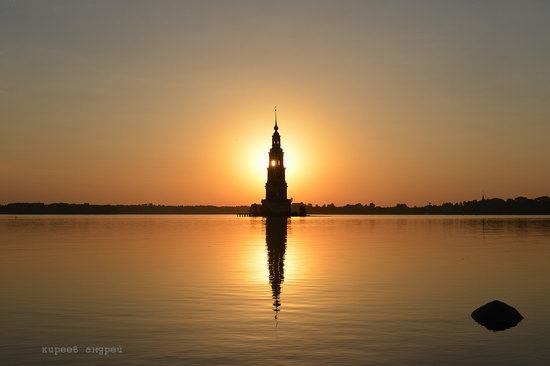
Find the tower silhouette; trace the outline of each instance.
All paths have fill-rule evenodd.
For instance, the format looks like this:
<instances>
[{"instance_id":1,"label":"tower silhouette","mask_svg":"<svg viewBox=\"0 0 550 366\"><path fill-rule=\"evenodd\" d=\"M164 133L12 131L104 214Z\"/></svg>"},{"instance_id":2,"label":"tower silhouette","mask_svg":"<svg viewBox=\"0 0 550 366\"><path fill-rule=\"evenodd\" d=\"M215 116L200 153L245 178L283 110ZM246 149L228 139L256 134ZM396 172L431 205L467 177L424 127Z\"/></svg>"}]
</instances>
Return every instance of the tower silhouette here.
<instances>
[{"instance_id":1,"label":"tower silhouette","mask_svg":"<svg viewBox=\"0 0 550 366\"><path fill-rule=\"evenodd\" d=\"M275 119L274 132L272 136L272 145L269 154L269 164L267 168L266 198L262 200L262 211L264 216L291 216L291 203L292 199L287 199L287 185L285 177L284 154L281 145L281 139L278 131L277 116L277 111L275 107Z\"/></svg>"}]
</instances>

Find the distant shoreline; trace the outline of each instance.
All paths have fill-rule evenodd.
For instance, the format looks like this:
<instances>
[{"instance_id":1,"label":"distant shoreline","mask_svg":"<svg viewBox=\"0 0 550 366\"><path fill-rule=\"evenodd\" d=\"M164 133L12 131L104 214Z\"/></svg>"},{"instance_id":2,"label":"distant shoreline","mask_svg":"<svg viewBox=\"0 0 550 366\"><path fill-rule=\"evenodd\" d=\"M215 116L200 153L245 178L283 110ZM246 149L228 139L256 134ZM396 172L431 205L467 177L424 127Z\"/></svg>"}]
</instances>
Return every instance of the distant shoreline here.
<instances>
[{"instance_id":1,"label":"distant shoreline","mask_svg":"<svg viewBox=\"0 0 550 366\"><path fill-rule=\"evenodd\" d=\"M543 196L532 199L521 197L506 200L495 198L442 204L410 207L405 204L398 204L392 207L381 207L374 204L349 204L342 206L337 206L333 204L316 205L303 203L293 203L293 210L297 210L301 205L305 206L308 215L327 214L334 215L343 214L366 215L550 215L550 197ZM240 214L249 212L250 206L224 206L204 205L182 206L145 204L131 205L100 205L84 203L80 204L70 203L11 203L4 205L0 205L0 214L21 215L120 215L130 214L134 215L199 214Z\"/></svg>"}]
</instances>

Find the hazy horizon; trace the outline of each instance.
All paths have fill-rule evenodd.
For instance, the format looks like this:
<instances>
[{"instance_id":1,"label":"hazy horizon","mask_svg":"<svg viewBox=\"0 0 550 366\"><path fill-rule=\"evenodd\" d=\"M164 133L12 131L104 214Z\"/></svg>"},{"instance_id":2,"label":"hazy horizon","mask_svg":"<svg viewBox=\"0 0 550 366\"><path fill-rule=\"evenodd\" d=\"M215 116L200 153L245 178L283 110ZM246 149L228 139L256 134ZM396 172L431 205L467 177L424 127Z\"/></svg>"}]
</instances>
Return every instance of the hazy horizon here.
<instances>
[{"instance_id":1,"label":"hazy horizon","mask_svg":"<svg viewBox=\"0 0 550 366\"><path fill-rule=\"evenodd\" d=\"M384 205L372 201L366 202L348 202L340 204L336 204L332 201L318 202L293 201L292 204L297 204L302 203L306 205L320 206L333 204L337 207L341 207L347 205L354 205L359 203L363 205L368 205L372 203L380 207L393 207L400 204L405 204L411 207L421 207L429 205L442 205L446 203L459 203L471 201L479 201L483 199L488 200L496 199L509 200L507 199L525 198L532 200L542 197L550 197L546 195L534 197L519 196L515 197L490 197L483 195L481 197L468 199L460 201L446 201L438 202L430 201L423 204L410 204L407 202L395 202L394 204ZM18 203L29 204L42 203L47 205L50 204L72 204L81 205L85 204L96 205L111 205L115 206L120 205L122 206L145 205L178 206L203 206L226 207L232 207L249 206L254 203L259 205L260 201L254 202L222 205L222 204L209 203L185 204L186 203L165 204L150 202L117 203L115 202L73 202L53 201L51 202L0 202L0 205L4 205Z\"/></svg>"},{"instance_id":2,"label":"hazy horizon","mask_svg":"<svg viewBox=\"0 0 550 366\"><path fill-rule=\"evenodd\" d=\"M347 204L372 202L380 206L437 204L478 199L482 196L505 198L546 196L550 194L550 122L550 2L367 1L195 2L0 1L0 202L44 202L189 205L209 204L228 206L259 202L264 196L267 159L273 125L273 106L278 105L279 123L287 170L288 194L295 202Z\"/></svg>"}]
</instances>

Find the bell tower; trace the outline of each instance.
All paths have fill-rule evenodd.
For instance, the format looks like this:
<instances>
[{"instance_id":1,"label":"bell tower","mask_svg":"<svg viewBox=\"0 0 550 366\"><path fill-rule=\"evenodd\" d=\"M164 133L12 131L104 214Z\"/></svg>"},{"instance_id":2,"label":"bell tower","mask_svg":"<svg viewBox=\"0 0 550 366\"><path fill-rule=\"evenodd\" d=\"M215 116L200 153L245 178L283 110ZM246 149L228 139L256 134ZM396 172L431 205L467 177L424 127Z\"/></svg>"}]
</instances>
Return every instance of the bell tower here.
<instances>
[{"instance_id":1,"label":"bell tower","mask_svg":"<svg viewBox=\"0 0 550 366\"><path fill-rule=\"evenodd\" d=\"M275 119L274 132L272 136L272 145L269 154L269 164L267 168L266 198L262 202L262 210L264 215L283 216L291 216L291 203L292 199L287 199L287 184L285 178L284 153L281 147L280 135L278 131L277 116L277 111L275 107Z\"/></svg>"}]
</instances>

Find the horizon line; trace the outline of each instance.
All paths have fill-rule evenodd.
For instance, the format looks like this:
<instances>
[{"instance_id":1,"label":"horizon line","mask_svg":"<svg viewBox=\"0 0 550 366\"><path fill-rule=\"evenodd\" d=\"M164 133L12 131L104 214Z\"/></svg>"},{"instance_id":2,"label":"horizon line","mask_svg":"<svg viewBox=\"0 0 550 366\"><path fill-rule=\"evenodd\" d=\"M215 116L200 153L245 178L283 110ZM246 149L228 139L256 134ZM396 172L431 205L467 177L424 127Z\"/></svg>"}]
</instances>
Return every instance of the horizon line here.
<instances>
[{"instance_id":1,"label":"horizon line","mask_svg":"<svg viewBox=\"0 0 550 366\"><path fill-rule=\"evenodd\" d=\"M48 205L57 204L80 205L109 206L148 206L146 205L159 206L188 207L199 207L203 206L220 207L249 207L251 204L217 204L211 203L189 204L165 204L149 202L135 203L102 203L80 202L46 201L11 201L13 202L0 203L0 206L4 206L18 204L39 204ZM520 195L520 196L504 198L496 197L482 197L479 199L464 200L456 201L443 201L440 203L433 203L430 201L423 206L421 205L415 205L409 206L409 204L405 202L397 202L392 206L381 206L372 201L363 203L361 202L351 202L340 204L336 204L332 202L322 204L302 201L293 202L293 204L300 204L316 206L326 206L333 205L336 207L343 207L349 205L355 205L360 204L364 206L372 204L378 207L395 207L399 205L405 205L409 207L424 207L432 205L441 205L449 203L456 204L464 202L468 202L497 199L505 201L510 200L523 199L534 200L542 198L546 198L550 199L550 195L544 195L532 198Z\"/></svg>"}]
</instances>

